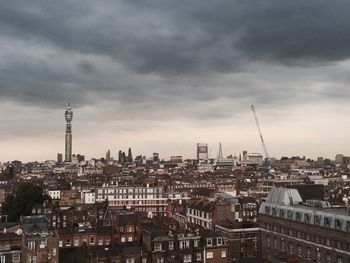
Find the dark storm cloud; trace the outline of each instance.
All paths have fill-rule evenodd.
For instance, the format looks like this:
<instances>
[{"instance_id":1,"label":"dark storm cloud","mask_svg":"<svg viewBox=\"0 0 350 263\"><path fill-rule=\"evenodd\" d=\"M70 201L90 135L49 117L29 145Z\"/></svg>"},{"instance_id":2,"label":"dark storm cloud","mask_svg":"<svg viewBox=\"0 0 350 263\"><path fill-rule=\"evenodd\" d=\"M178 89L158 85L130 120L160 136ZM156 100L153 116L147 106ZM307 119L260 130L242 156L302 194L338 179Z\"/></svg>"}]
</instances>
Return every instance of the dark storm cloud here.
<instances>
[{"instance_id":1,"label":"dark storm cloud","mask_svg":"<svg viewBox=\"0 0 350 263\"><path fill-rule=\"evenodd\" d=\"M311 0L282 1L278 0L260 1L224 0L171 1L4 1L0 2L0 39L10 53L5 55L0 68L0 91L2 100L11 99L28 103L38 103L56 107L69 100L79 106L99 100L118 100L122 103L137 103L151 101L160 106L176 104L180 101L211 101L224 97L262 101L266 103L292 99L291 93L300 100L303 90L284 83L291 78L284 72L280 78L274 77L276 73L267 69L258 77L248 65L253 62L268 65L318 66L323 63L345 60L350 56L350 17L348 13L350 2L337 0L332 2ZM229 78L224 76L232 73L237 76ZM332 93L342 97L343 91ZM302 73L296 77L307 78ZM321 94L329 94L328 89ZM18 43L11 47L13 42Z\"/></svg>"}]
</instances>

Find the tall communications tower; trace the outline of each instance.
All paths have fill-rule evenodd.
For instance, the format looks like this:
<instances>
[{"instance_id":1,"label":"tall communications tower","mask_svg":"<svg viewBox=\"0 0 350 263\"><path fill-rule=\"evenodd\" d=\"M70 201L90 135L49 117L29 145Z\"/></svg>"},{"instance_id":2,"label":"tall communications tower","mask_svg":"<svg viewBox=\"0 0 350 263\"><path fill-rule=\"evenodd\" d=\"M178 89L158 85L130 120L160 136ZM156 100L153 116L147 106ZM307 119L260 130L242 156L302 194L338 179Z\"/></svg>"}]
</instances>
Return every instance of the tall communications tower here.
<instances>
[{"instance_id":1,"label":"tall communications tower","mask_svg":"<svg viewBox=\"0 0 350 263\"><path fill-rule=\"evenodd\" d=\"M68 105L66 108L65 115L66 125L65 144L65 162L71 162L72 156L72 124L71 124L73 117L73 112L69 102Z\"/></svg>"}]
</instances>

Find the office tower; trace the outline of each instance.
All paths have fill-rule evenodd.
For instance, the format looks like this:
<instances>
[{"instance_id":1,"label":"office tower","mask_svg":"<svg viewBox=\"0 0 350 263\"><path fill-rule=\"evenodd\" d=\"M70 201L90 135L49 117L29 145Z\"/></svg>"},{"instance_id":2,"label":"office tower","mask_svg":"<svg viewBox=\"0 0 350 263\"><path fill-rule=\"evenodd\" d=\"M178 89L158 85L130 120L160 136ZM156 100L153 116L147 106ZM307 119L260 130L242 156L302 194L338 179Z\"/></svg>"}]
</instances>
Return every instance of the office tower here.
<instances>
[{"instance_id":1,"label":"office tower","mask_svg":"<svg viewBox=\"0 0 350 263\"><path fill-rule=\"evenodd\" d=\"M207 160L208 158L208 144L206 143L197 143L197 160Z\"/></svg>"},{"instance_id":2,"label":"office tower","mask_svg":"<svg viewBox=\"0 0 350 263\"><path fill-rule=\"evenodd\" d=\"M218 158L216 159L223 159L223 155L221 142L219 143L219 147Z\"/></svg>"},{"instance_id":3,"label":"office tower","mask_svg":"<svg viewBox=\"0 0 350 263\"><path fill-rule=\"evenodd\" d=\"M106 160L108 163L111 159L111 156L109 148L106 154Z\"/></svg>"},{"instance_id":4,"label":"office tower","mask_svg":"<svg viewBox=\"0 0 350 263\"><path fill-rule=\"evenodd\" d=\"M159 153L153 153L153 161L155 162L159 162L160 161L159 157Z\"/></svg>"},{"instance_id":5,"label":"office tower","mask_svg":"<svg viewBox=\"0 0 350 263\"><path fill-rule=\"evenodd\" d=\"M62 163L63 159L63 155L61 153L57 153L57 163Z\"/></svg>"},{"instance_id":6,"label":"office tower","mask_svg":"<svg viewBox=\"0 0 350 263\"><path fill-rule=\"evenodd\" d=\"M248 159L246 157L248 152L245 150L243 152L243 161L246 161Z\"/></svg>"},{"instance_id":7,"label":"office tower","mask_svg":"<svg viewBox=\"0 0 350 263\"><path fill-rule=\"evenodd\" d=\"M69 102L65 112L66 127L65 142L65 162L71 162L72 160L72 129L71 131L72 124L71 124L73 116L73 112Z\"/></svg>"},{"instance_id":8,"label":"office tower","mask_svg":"<svg viewBox=\"0 0 350 263\"><path fill-rule=\"evenodd\" d=\"M118 152L118 163L120 163L121 165L122 161L122 152L120 149Z\"/></svg>"},{"instance_id":9,"label":"office tower","mask_svg":"<svg viewBox=\"0 0 350 263\"><path fill-rule=\"evenodd\" d=\"M133 160L131 148L129 148L128 151L128 162L131 163L133 162Z\"/></svg>"}]
</instances>

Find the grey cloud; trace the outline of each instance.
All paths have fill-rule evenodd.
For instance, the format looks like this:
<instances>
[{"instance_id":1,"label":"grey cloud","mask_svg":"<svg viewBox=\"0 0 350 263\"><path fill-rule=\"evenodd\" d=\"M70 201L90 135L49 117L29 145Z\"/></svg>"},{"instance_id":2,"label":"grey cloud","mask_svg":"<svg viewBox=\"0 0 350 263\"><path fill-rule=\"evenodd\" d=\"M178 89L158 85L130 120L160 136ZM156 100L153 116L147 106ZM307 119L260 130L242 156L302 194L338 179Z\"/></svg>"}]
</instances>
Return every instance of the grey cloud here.
<instances>
[{"instance_id":1,"label":"grey cloud","mask_svg":"<svg viewBox=\"0 0 350 263\"><path fill-rule=\"evenodd\" d=\"M6 55L0 73L0 84L1 100L11 99L29 104L38 103L47 107L61 107L69 100L77 107L102 101L115 100L126 107L135 108L124 114L139 114L138 110L153 110L152 105L156 108L167 107L174 110L181 105L197 102L214 103L219 98L242 99L263 104L301 101L311 99L305 93L303 83L311 81L314 76L308 76L311 66L319 66L321 62L331 62L348 59L350 25L347 13L349 3L345 1L279 1L275 0L254 2L237 0L161 1L135 1L4 1L0 3L0 38L10 47L12 42L20 43L12 49L13 54ZM200 113L200 119L224 117L226 113L211 113ZM320 92L314 91L314 97L328 96L331 86ZM327 72L327 79L333 71L317 67L318 75ZM345 91L342 87L334 96L342 97ZM298 72L297 68L309 67L305 72ZM281 64L282 71L278 73L275 67ZM289 69L284 67L291 64L295 66ZM199 113L191 112L195 117Z\"/></svg>"}]
</instances>

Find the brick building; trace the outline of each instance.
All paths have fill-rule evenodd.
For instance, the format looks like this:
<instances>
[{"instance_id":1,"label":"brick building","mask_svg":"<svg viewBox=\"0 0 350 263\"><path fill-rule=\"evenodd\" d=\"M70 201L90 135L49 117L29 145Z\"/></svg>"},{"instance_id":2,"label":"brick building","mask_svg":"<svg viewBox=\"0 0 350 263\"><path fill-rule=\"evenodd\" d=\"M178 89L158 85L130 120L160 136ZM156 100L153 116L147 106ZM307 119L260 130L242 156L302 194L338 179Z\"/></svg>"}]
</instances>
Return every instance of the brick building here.
<instances>
[{"instance_id":1,"label":"brick building","mask_svg":"<svg viewBox=\"0 0 350 263\"><path fill-rule=\"evenodd\" d=\"M350 248L349 244L350 236L350 215L347 209L336 208L332 207L326 201L306 200L303 201L299 193L296 189L274 188L270 192L266 202L262 203L259 212L259 223L261 231L262 256L272 262L286 262L291 261L295 262L342 263L350 261Z\"/></svg>"}]
</instances>

